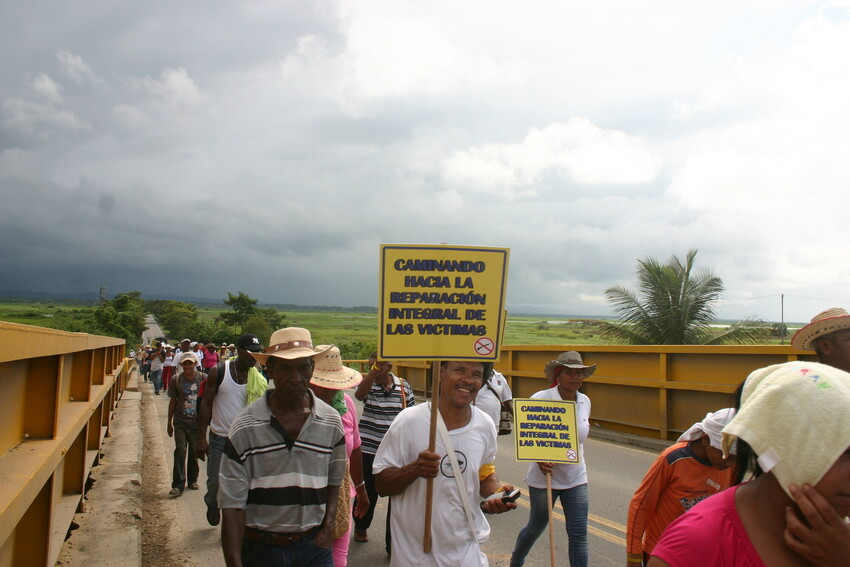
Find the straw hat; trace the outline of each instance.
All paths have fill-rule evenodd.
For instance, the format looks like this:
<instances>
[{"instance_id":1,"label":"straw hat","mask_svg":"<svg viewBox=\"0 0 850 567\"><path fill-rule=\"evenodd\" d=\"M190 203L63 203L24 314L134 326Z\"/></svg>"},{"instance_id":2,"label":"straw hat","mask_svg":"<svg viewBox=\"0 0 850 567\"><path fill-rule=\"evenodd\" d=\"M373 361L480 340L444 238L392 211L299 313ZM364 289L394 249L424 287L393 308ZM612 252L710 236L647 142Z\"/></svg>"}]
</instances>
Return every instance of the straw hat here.
<instances>
[{"instance_id":1,"label":"straw hat","mask_svg":"<svg viewBox=\"0 0 850 567\"><path fill-rule=\"evenodd\" d=\"M289 360L315 356L324 352L329 349L330 345L314 349L310 332L306 329L295 327L288 327L274 332L270 339L270 345L264 353L249 352L255 359L264 364L268 362L269 356Z\"/></svg>"},{"instance_id":2,"label":"straw hat","mask_svg":"<svg viewBox=\"0 0 850 567\"><path fill-rule=\"evenodd\" d=\"M567 351L559 355L557 359L549 362L544 368L545 376L551 380L554 379L554 372L557 367L564 367L582 369L584 378L587 378L595 372L596 365L584 365L580 354L575 351Z\"/></svg>"},{"instance_id":3,"label":"straw hat","mask_svg":"<svg viewBox=\"0 0 850 567\"><path fill-rule=\"evenodd\" d=\"M335 346L331 345L319 345L317 349L328 348L324 353L314 358L315 364L312 377L310 383L317 386L329 389L336 390L348 389L357 385L363 380L362 376L360 372L354 369L343 366L339 349Z\"/></svg>"},{"instance_id":4,"label":"straw hat","mask_svg":"<svg viewBox=\"0 0 850 567\"><path fill-rule=\"evenodd\" d=\"M791 341L792 346L800 350L814 350L811 343L816 339L830 333L841 330L850 329L850 315L845 309L835 307L823 311L815 316L808 325L801 328L794 336Z\"/></svg>"}]
</instances>

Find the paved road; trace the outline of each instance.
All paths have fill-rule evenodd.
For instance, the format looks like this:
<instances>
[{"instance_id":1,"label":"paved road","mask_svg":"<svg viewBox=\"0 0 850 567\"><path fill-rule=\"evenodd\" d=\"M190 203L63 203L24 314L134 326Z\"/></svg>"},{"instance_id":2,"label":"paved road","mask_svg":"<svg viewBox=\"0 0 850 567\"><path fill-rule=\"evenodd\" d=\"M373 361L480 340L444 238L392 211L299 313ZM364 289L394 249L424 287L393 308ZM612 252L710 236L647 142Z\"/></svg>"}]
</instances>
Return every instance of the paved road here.
<instances>
[{"instance_id":1,"label":"paved road","mask_svg":"<svg viewBox=\"0 0 850 567\"><path fill-rule=\"evenodd\" d=\"M164 335L161 329L153 315L149 314L146 317L145 321L147 328L142 335L142 340L143 344L148 345L153 344L153 340Z\"/></svg>"},{"instance_id":2,"label":"paved road","mask_svg":"<svg viewBox=\"0 0 850 567\"><path fill-rule=\"evenodd\" d=\"M590 438L585 447L590 479L590 566L595 567L623 566L625 552L625 519L629 498L657 452ZM202 462L200 481L202 489L198 491L185 490L183 496L168 503L171 519L176 528L166 543L180 565L214 566L223 564L219 543L219 528L210 527L205 521L203 500L205 472ZM528 515L528 498L522 498L518 510L489 518L492 528L491 539L484 547L493 567L507 566L517 533L525 525ZM174 444L165 431L168 399L165 395L154 396L150 384L142 383L141 389L146 399L155 403L144 404L145 411L155 411L160 428L159 452L146 453L145 458L161 459L164 472L159 497L164 501L169 501L170 477ZM351 542L349 565L353 567L378 567L389 564L383 546L386 499L381 498L370 533L370 543ZM523 480L527 465L514 460L513 436L499 437L498 469L502 479L526 490ZM567 543L562 512L558 506L556 517L556 554L559 567L567 565ZM533 567L549 565L548 536L545 531L528 557L526 565Z\"/></svg>"}]
</instances>

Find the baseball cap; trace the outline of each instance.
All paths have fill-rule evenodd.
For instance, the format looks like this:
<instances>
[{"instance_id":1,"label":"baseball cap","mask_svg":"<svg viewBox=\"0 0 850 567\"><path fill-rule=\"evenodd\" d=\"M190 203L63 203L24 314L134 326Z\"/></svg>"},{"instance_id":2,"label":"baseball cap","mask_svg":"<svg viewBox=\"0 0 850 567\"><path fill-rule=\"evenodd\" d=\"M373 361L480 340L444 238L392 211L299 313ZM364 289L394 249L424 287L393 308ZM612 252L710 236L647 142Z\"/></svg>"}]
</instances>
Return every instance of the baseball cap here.
<instances>
[{"instance_id":1,"label":"baseball cap","mask_svg":"<svg viewBox=\"0 0 850 567\"><path fill-rule=\"evenodd\" d=\"M236 345L238 349L244 349L250 352L263 352L263 348L258 336L253 334L244 334L238 338Z\"/></svg>"}]
</instances>

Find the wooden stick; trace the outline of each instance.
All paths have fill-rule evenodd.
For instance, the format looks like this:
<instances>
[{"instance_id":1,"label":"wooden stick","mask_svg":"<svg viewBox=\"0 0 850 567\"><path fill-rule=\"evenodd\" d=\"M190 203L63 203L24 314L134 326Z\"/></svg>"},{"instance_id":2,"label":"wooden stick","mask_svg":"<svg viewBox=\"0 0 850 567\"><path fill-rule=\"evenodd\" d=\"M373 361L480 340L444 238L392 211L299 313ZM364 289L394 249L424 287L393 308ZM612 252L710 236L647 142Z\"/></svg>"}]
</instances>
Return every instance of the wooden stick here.
<instances>
[{"instance_id":1,"label":"wooden stick","mask_svg":"<svg viewBox=\"0 0 850 567\"><path fill-rule=\"evenodd\" d=\"M554 523L554 514L552 498L552 491L551 472L546 473L547 487L547 492L548 514L550 557L551 567L556 567L555 558L555 546Z\"/></svg>"},{"instance_id":2,"label":"wooden stick","mask_svg":"<svg viewBox=\"0 0 850 567\"><path fill-rule=\"evenodd\" d=\"M436 452L436 438L438 410L440 390L439 371L440 363L437 361L432 361L432 389L430 426L428 451ZM430 553L432 545L431 538L432 504L433 499L434 479L428 477L426 485L425 521L423 541L423 553Z\"/></svg>"}]
</instances>

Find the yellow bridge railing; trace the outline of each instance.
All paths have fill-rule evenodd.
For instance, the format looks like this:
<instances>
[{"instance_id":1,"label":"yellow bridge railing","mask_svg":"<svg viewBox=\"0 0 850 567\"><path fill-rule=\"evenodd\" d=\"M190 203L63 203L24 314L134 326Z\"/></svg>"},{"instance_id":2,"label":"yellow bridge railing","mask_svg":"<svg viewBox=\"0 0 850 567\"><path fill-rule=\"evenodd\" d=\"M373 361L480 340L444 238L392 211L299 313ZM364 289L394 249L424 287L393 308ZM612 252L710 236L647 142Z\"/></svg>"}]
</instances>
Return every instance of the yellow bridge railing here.
<instances>
[{"instance_id":1,"label":"yellow bridge railing","mask_svg":"<svg viewBox=\"0 0 850 567\"><path fill-rule=\"evenodd\" d=\"M75 512L82 511L85 486L90 468L98 463L102 441L107 436L114 407L125 389L132 361L124 359L124 341L120 339L0 322L0 566L54 566Z\"/></svg>"},{"instance_id":2,"label":"yellow bridge railing","mask_svg":"<svg viewBox=\"0 0 850 567\"><path fill-rule=\"evenodd\" d=\"M585 364L597 364L596 372L584 384L582 391L590 397L592 405L591 420L593 425L631 434L668 439L674 439L708 412L733 405L732 394L751 371L768 365L800 359L817 360L813 353L794 349L789 346L761 345L755 346L594 346L549 345L545 346L504 346L495 368L506 376L515 398L526 397L550 386L543 371L547 362L556 358L559 353L570 350L580 351ZM417 392L431 395L430 363L394 361L394 372L408 380Z\"/></svg>"}]
</instances>

